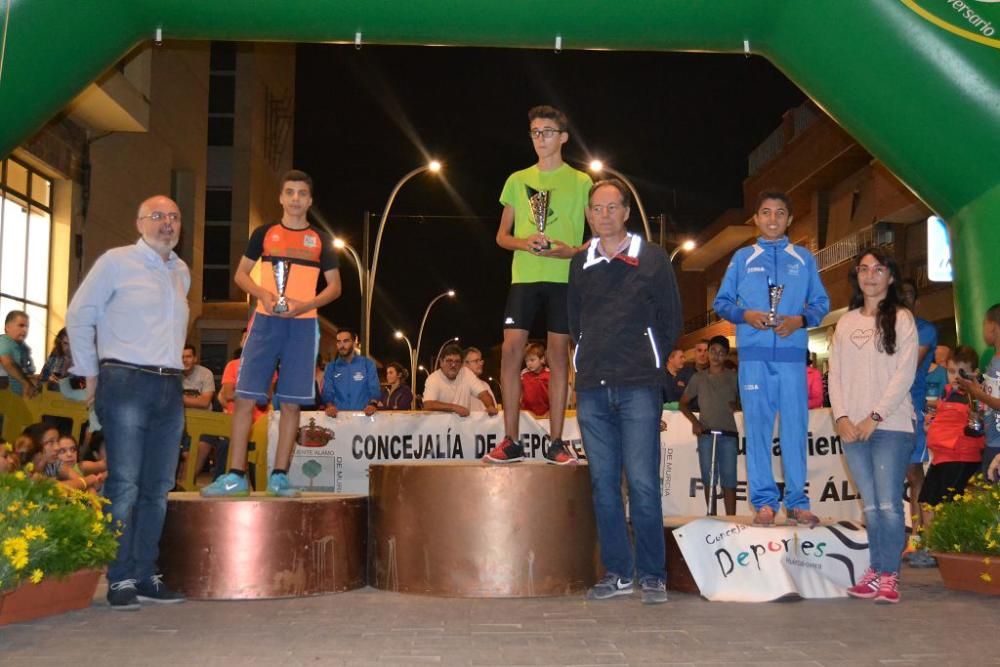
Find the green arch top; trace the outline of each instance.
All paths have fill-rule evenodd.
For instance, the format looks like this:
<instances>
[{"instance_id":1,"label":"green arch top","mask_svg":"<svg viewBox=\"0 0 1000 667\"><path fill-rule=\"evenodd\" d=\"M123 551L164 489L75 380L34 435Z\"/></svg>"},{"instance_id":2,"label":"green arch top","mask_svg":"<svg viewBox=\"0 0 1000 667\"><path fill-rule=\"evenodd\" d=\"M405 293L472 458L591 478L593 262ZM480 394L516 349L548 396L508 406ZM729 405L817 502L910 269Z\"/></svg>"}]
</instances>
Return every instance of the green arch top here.
<instances>
[{"instance_id":1,"label":"green arch top","mask_svg":"<svg viewBox=\"0 0 1000 667\"><path fill-rule=\"evenodd\" d=\"M963 340L981 345L977 326L985 308L1000 297L1000 189L1000 3L977 0L620 0L612 5L594 0L333 0L108 0L93 4L74 0L5 0L0 7L8 12L0 82L0 154L5 154L41 126L114 61L162 28L164 38L268 41L353 42L358 32L364 44L431 44L553 49L559 38L562 49L682 50L740 53L745 51L768 58L951 224L954 245L959 327Z\"/></svg>"}]
</instances>

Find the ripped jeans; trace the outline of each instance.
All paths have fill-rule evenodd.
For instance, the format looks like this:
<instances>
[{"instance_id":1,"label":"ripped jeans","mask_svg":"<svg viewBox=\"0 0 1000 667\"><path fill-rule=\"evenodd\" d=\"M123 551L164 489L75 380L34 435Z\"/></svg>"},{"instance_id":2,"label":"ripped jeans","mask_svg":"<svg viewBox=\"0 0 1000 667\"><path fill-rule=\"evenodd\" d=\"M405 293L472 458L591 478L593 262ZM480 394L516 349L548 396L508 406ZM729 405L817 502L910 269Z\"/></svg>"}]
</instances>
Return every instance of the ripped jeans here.
<instances>
[{"instance_id":1,"label":"ripped jeans","mask_svg":"<svg viewBox=\"0 0 1000 667\"><path fill-rule=\"evenodd\" d=\"M844 453L850 473L862 499L865 522L868 531L871 567L877 572L899 573L902 550L906 544L903 490L906 471L915 443L915 435L911 433L876 429L868 441L844 443Z\"/></svg>"}]
</instances>

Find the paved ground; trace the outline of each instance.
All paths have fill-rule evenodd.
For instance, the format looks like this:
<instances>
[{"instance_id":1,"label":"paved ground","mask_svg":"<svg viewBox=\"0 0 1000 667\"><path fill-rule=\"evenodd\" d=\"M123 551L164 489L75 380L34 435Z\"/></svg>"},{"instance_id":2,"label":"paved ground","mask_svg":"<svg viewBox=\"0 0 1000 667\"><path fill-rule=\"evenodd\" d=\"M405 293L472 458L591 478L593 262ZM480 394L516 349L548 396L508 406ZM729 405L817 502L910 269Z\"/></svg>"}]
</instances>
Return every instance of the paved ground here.
<instances>
[{"instance_id":1,"label":"paved ground","mask_svg":"<svg viewBox=\"0 0 1000 667\"><path fill-rule=\"evenodd\" d=\"M761 604L710 603L692 595L672 593L668 605L644 608L637 596L596 603L578 597L524 600L469 600L420 597L367 589L307 599L243 602L197 602L168 606L148 606L136 613L111 612L103 601L103 586L92 608L33 623L0 628L0 663L6 667L22 665L364 665L368 664L523 665L723 664L812 665L1000 665L1000 600L943 589L937 571L905 571L902 604L879 607L866 601L840 600Z\"/></svg>"}]
</instances>

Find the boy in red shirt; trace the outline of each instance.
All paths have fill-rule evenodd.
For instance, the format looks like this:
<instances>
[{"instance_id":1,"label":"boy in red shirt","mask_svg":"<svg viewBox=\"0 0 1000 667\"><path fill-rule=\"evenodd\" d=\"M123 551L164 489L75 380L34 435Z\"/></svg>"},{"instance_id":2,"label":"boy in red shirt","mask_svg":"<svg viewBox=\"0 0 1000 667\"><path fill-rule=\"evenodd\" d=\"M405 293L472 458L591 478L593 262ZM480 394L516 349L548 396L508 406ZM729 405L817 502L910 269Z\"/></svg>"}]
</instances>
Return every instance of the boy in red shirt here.
<instances>
[{"instance_id":1,"label":"boy in red shirt","mask_svg":"<svg viewBox=\"0 0 1000 667\"><path fill-rule=\"evenodd\" d=\"M520 375L522 390L520 409L531 411L537 418L549 414L549 382L550 372L545 363L545 347L538 343L531 343L526 346L525 357L525 366Z\"/></svg>"}]
</instances>

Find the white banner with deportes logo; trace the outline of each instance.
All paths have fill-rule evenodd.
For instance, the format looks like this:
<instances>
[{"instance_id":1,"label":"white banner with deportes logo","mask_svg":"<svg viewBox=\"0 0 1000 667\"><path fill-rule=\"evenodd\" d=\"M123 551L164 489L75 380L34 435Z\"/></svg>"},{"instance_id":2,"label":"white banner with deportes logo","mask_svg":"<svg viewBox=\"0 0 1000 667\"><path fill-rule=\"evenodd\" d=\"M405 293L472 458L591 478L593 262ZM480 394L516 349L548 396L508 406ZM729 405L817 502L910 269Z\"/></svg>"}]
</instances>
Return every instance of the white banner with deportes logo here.
<instances>
[{"instance_id":1,"label":"white banner with deportes logo","mask_svg":"<svg viewBox=\"0 0 1000 667\"><path fill-rule=\"evenodd\" d=\"M304 489L367 494L368 488L367 468L372 463L440 458L449 459L479 459L502 438L502 418L475 412L465 419L449 413L380 412L369 418L362 413L341 412L333 419L320 412L303 412L299 439L289 472L293 484ZM841 520L861 520L861 509L853 484L848 478L839 439L834 433L828 409L810 411L808 446L808 490L813 509L820 517ZM692 516L706 513L696 447L690 424L680 412L665 411L662 418L667 427L661 434L661 482L664 516ZM527 458L540 460L549 443L548 420L537 420L523 411L520 418L520 431ZM746 498L745 443L741 437L738 460L737 514L751 514ZM577 418L568 416L564 428L564 438L583 453ZM277 413L270 414L268 462L272 468L277 436ZM780 448L775 437L774 471L781 484ZM742 415L737 414L737 423L742 428ZM717 505L722 508L721 489Z\"/></svg>"},{"instance_id":2,"label":"white banner with deportes logo","mask_svg":"<svg viewBox=\"0 0 1000 667\"><path fill-rule=\"evenodd\" d=\"M715 519L698 519L672 531L687 565L702 595L712 601L764 602L791 596L810 598L846 597L846 588L854 585L870 564L866 531L855 524L846 522L812 528L782 526L762 528Z\"/></svg>"}]
</instances>

